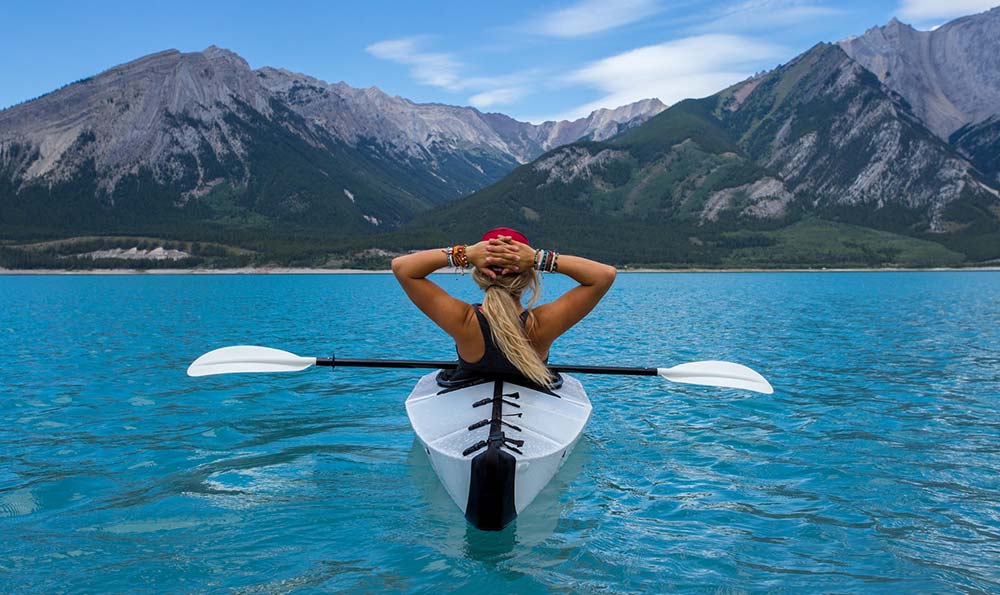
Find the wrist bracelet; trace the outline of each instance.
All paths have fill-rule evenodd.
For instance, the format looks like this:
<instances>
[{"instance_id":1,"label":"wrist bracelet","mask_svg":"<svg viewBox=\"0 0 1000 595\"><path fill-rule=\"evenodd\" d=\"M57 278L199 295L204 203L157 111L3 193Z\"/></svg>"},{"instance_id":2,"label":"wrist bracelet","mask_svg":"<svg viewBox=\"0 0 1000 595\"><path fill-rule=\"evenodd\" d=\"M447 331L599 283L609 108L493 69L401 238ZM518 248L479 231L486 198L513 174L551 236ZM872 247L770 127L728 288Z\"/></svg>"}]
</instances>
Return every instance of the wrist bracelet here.
<instances>
[{"instance_id":1,"label":"wrist bracelet","mask_svg":"<svg viewBox=\"0 0 1000 595\"><path fill-rule=\"evenodd\" d=\"M441 252L445 254L447 260L446 265L449 267L459 268L464 276L465 269L470 268L470 265L466 251L466 245L455 245L441 250Z\"/></svg>"},{"instance_id":2,"label":"wrist bracelet","mask_svg":"<svg viewBox=\"0 0 1000 595\"><path fill-rule=\"evenodd\" d=\"M454 247L455 252L455 256L453 259L457 266L464 268L468 268L469 264L468 257L466 251L466 245L458 245Z\"/></svg>"},{"instance_id":3,"label":"wrist bracelet","mask_svg":"<svg viewBox=\"0 0 1000 595\"><path fill-rule=\"evenodd\" d=\"M536 269L543 272L556 272L558 267L557 262L559 254L557 252L545 249L537 249L533 259L533 263Z\"/></svg>"}]
</instances>

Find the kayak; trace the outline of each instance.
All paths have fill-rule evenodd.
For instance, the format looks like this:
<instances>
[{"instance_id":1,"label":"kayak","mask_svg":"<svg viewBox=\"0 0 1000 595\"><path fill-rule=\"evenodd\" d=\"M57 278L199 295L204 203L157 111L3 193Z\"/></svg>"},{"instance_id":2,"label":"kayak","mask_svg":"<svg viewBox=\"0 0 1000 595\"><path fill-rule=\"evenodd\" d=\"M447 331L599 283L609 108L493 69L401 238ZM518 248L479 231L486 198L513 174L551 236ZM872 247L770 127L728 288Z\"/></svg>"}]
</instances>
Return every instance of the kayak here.
<instances>
[{"instance_id":1,"label":"kayak","mask_svg":"<svg viewBox=\"0 0 1000 595\"><path fill-rule=\"evenodd\" d=\"M550 481L563 464L582 434L591 414L591 404L582 385L574 377L564 374L552 388L541 387L519 377L482 377L455 385L438 381L438 372L432 372L421 378L405 401L406 410L413 429L443 486L471 524L481 530L501 530L513 521L535 498Z\"/></svg>"}]
</instances>

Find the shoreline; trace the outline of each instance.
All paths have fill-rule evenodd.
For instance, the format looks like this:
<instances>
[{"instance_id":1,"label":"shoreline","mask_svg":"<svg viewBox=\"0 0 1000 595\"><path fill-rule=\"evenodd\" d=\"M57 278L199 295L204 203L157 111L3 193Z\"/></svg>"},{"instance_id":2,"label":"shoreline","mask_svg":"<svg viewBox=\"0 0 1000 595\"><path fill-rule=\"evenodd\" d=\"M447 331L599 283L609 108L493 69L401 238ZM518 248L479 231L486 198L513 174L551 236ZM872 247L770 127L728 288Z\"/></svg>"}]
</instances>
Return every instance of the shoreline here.
<instances>
[{"instance_id":1,"label":"shoreline","mask_svg":"<svg viewBox=\"0 0 1000 595\"><path fill-rule=\"evenodd\" d=\"M87 275L121 276L138 275L354 275L391 274L391 270L339 269L326 269L283 267L251 267L247 268L213 269L98 269L80 270L58 269L0 269L0 276ZM793 268L783 269L737 268L716 269L700 268L668 269L631 268L619 268L617 272L626 274L685 273L811 273L874 272L1000 272L1000 266L986 266L984 267L940 267L922 268L900 267L860 268ZM440 269L434 274L455 274L452 270Z\"/></svg>"}]
</instances>

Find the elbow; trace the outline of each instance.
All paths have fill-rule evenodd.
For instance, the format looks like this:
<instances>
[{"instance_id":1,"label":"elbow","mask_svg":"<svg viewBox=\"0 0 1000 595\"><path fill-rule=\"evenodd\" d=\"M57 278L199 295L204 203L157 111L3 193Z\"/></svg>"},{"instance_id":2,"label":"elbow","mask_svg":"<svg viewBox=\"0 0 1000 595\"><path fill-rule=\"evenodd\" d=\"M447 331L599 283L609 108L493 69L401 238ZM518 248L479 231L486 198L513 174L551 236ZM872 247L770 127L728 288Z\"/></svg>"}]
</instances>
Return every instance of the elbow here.
<instances>
[{"instance_id":1,"label":"elbow","mask_svg":"<svg viewBox=\"0 0 1000 595\"><path fill-rule=\"evenodd\" d=\"M403 262L404 256L399 256L392 259L391 264L391 271L397 278L401 277L404 264Z\"/></svg>"},{"instance_id":2,"label":"elbow","mask_svg":"<svg viewBox=\"0 0 1000 595\"><path fill-rule=\"evenodd\" d=\"M601 281L604 286L608 288L613 284L616 278L617 274L617 269L614 267L609 265L605 265L604 269L601 274Z\"/></svg>"}]
</instances>

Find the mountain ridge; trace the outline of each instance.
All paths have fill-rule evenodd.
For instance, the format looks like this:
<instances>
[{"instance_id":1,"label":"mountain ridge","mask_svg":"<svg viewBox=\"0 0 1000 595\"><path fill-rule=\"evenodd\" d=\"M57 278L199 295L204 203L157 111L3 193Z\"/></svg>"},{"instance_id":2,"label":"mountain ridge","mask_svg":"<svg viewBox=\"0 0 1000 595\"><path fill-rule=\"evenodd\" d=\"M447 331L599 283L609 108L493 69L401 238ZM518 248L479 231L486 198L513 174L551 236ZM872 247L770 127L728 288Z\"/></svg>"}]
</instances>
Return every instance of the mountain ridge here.
<instances>
[{"instance_id":1,"label":"mountain ridge","mask_svg":"<svg viewBox=\"0 0 1000 595\"><path fill-rule=\"evenodd\" d=\"M510 120L511 135L503 136L478 110L439 104L419 104L387 94L376 88L359 89L269 67L254 70L236 53L212 45L201 52L161 51L111 68L28 102L0 111L0 171L6 180L0 204L8 203L7 215L0 214L0 223L15 224L44 219L45 206L87 188L94 192L94 201L73 200L80 217L102 225L119 217L110 212L124 203L146 201L134 192L158 194L157 213L190 220L258 222L326 222L341 232L371 231L396 225L421 210L481 188L564 138L552 133L564 123L531 124ZM663 106L656 101L570 123L581 134L607 134L609 124L631 126ZM274 157L279 150L293 157L294 179L250 155ZM288 187L273 183L282 178ZM284 196L263 197L265 192Z\"/></svg>"}]
</instances>

